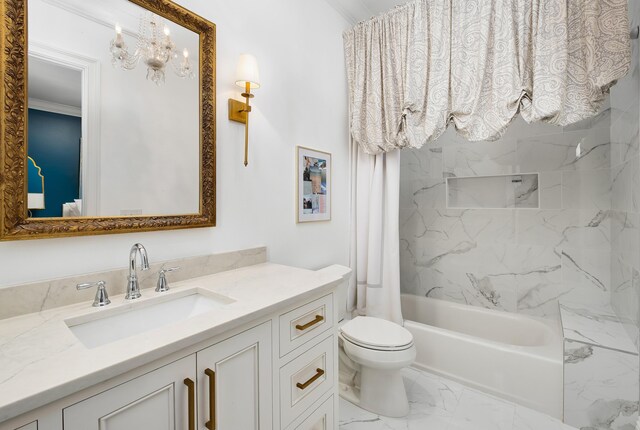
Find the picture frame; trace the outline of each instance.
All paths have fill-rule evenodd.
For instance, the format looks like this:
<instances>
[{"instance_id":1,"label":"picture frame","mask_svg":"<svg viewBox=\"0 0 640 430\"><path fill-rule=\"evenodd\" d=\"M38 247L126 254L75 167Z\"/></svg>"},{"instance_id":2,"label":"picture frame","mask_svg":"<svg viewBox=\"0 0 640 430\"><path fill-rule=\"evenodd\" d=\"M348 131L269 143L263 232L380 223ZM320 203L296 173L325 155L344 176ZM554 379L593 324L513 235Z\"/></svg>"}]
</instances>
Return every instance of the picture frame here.
<instances>
[{"instance_id":1,"label":"picture frame","mask_svg":"<svg viewBox=\"0 0 640 430\"><path fill-rule=\"evenodd\" d=\"M297 145L296 158L297 182L297 196L296 215L297 223L327 221L331 221L331 178L332 162L330 153L316 150Z\"/></svg>"},{"instance_id":2,"label":"picture frame","mask_svg":"<svg viewBox=\"0 0 640 430\"><path fill-rule=\"evenodd\" d=\"M92 235L132 233L136 232L216 227L216 25L170 0L129 0L134 4L199 35L199 137L193 144L199 146L199 209L197 213L148 215L121 215L84 217L33 218L29 216L28 183L28 88L28 55L30 50L27 27L28 21L27 0L0 0L0 4L5 16L0 33L0 70L4 83L2 98L5 107L0 113L0 241L43 239Z\"/></svg>"}]
</instances>

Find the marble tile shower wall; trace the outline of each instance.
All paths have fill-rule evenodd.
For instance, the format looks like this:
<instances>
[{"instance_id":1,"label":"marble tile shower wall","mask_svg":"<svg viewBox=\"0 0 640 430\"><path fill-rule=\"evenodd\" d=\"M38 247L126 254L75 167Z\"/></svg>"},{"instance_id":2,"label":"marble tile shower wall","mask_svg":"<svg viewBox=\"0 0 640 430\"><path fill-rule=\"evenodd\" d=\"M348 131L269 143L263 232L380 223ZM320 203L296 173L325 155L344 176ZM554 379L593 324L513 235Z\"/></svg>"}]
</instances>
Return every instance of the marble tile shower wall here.
<instances>
[{"instance_id":1,"label":"marble tile shower wall","mask_svg":"<svg viewBox=\"0 0 640 430\"><path fill-rule=\"evenodd\" d=\"M629 75L612 88L611 97L612 120L611 127L611 157L612 199L611 222L611 304L618 315L626 324L630 335L638 348L638 325L640 321L640 157L639 141L640 99L640 70L639 41L632 42L633 54L632 68ZM630 19L633 27L640 25L640 1L634 0L630 2Z\"/></svg>"},{"instance_id":2,"label":"marble tile shower wall","mask_svg":"<svg viewBox=\"0 0 640 430\"><path fill-rule=\"evenodd\" d=\"M558 300L597 305L609 304L611 299L611 160L612 150L610 142L611 110L608 106L598 116L575 125L563 128L545 124L528 124L517 118L502 139L494 142L466 142L450 129L436 142L417 150L407 150L402 152L400 219L401 259L401 280L403 292L443 299L489 308L551 318L558 318ZM539 203L535 209L447 209L445 178L512 174L539 173ZM624 235L617 235L615 240L623 240Z\"/></svg>"}]
</instances>

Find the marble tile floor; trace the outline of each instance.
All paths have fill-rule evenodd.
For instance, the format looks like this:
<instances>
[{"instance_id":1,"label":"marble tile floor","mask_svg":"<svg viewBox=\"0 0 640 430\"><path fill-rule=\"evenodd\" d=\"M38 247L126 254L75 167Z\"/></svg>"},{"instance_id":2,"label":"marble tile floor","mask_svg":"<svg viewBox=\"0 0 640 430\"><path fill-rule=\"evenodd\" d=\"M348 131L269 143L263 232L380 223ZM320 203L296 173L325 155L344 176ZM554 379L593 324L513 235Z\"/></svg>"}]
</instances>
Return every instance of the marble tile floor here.
<instances>
[{"instance_id":1,"label":"marble tile floor","mask_svg":"<svg viewBox=\"0 0 640 430\"><path fill-rule=\"evenodd\" d=\"M462 385L416 369L410 368L405 370L405 383L410 403L410 414L404 418L390 418L377 415L362 409L341 398L340 403L339 430L575 430L574 428L546 415L530 409L466 387Z\"/></svg>"}]
</instances>

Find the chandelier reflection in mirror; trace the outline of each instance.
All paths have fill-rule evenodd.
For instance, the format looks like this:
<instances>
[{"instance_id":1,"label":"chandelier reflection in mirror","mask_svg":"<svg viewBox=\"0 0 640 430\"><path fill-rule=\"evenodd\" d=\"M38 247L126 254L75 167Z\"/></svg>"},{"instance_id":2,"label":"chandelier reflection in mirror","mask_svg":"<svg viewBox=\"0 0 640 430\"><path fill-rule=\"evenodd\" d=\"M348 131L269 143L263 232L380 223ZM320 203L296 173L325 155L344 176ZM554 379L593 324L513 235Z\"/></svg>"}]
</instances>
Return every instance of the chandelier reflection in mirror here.
<instances>
[{"instance_id":1,"label":"chandelier reflection in mirror","mask_svg":"<svg viewBox=\"0 0 640 430\"><path fill-rule=\"evenodd\" d=\"M194 73L189 58L189 51L185 48L179 56L175 45L170 36L170 30L162 18L152 13L147 13L141 17L136 49L134 53L130 53L124 39L120 25L115 25L116 36L111 42L112 63L114 67L129 70L135 69L140 59L147 67L147 78L158 85L165 83L165 70L170 63L176 75L181 78L194 78Z\"/></svg>"}]
</instances>

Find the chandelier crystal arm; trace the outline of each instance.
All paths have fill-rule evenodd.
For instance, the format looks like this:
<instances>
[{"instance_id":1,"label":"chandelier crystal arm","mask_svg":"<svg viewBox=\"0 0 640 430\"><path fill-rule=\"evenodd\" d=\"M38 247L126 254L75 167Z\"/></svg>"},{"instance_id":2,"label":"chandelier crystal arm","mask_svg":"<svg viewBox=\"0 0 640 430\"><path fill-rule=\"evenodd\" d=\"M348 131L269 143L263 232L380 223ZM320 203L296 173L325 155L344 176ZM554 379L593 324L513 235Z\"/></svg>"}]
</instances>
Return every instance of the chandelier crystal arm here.
<instances>
[{"instance_id":1,"label":"chandelier crystal arm","mask_svg":"<svg viewBox=\"0 0 640 430\"><path fill-rule=\"evenodd\" d=\"M178 55L176 46L172 39L170 30L162 18L150 12L141 17L135 53L131 54L128 49L122 34L122 29L117 23L115 27L116 37L111 41L110 50L112 57L112 65L117 68L128 70L133 70L141 60L147 67L147 78L158 85L165 83L165 67L170 63L176 75L181 78L193 78L195 75L189 59L189 51L185 48L182 52L182 56Z\"/></svg>"}]
</instances>

